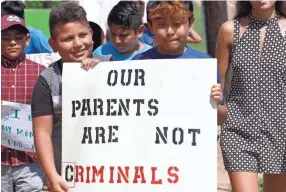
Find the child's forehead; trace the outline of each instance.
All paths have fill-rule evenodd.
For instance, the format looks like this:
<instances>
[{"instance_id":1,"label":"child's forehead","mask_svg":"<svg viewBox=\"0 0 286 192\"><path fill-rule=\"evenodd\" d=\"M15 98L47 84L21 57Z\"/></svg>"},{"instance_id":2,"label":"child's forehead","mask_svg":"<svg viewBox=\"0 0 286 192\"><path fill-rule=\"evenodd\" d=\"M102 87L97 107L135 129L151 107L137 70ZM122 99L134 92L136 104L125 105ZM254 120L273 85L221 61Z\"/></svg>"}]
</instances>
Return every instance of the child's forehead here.
<instances>
[{"instance_id":1,"label":"child's forehead","mask_svg":"<svg viewBox=\"0 0 286 192\"><path fill-rule=\"evenodd\" d=\"M85 33L89 31L90 29L90 27L88 23L79 21L74 21L76 22L57 23L54 28L54 39L58 39L58 37L62 37L71 36L75 34Z\"/></svg>"},{"instance_id":2,"label":"child's forehead","mask_svg":"<svg viewBox=\"0 0 286 192\"><path fill-rule=\"evenodd\" d=\"M152 21L162 20L166 20L168 19L161 14L157 14L150 18Z\"/></svg>"},{"instance_id":3,"label":"child's forehead","mask_svg":"<svg viewBox=\"0 0 286 192\"><path fill-rule=\"evenodd\" d=\"M110 27L109 25L109 30L114 32L118 31L123 32L129 32L134 30L132 28L128 28L121 25L114 24L112 23Z\"/></svg>"},{"instance_id":4,"label":"child's forehead","mask_svg":"<svg viewBox=\"0 0 286 192\"><path fill-rule=\"evenodd\" d=\"M77 21L64 22L60 22L59 21L58 26L63 28L64 27L72 27L76 25L77 27L88 28L89 28L89 26L88 22L79 20L75 20Z\"/></svg>"},{"instance_id":5,"label":"child's forehead","mask_svg":"<svg viewBox=\"0 0 286 192\"><path fill-rule=\"evenodd\" d=\"M0 34L5 35L15 35L13 34L20 35L25 35L27 34L23 31L19 29L13 28L9 28L0 32L2 33Z\"/></svg>"},{"instance_id":6,"label":"child's forehead","mask_svg":"<svg viewBox=\"0 0 286 192\"><path fill-rule=\"evenodd\" d=\"M167 15L163 16L159 14L151 18L150 19L152 23L162 22L171 23L169 24L174 24L178 22L183 23L188 23L188 20L186 18L175 15Z\"/></svg>"},{"instance_id":7,"label":"child's forehead","mask_svg":"<svg viewBox=\"0 0 286 192\"><path fill-rule=\"evenodd\" d=\"M163 2L155 6L149 10L149 19L152 21L160 20L164 20L167 22L176 22L178 21L183 22L187 22L188 17L190 17L190 12L185 8L183 3L181 2L174 2L170 3L166 2Z\"/></svg>"}]
</instances>

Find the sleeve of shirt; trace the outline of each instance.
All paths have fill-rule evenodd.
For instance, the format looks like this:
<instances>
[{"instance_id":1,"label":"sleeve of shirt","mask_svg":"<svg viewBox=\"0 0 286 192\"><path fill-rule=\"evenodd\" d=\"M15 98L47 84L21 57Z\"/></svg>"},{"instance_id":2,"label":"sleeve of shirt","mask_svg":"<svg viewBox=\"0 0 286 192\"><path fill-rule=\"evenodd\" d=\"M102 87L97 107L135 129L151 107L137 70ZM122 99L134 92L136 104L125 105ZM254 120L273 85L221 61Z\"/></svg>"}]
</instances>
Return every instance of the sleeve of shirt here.
<instances>
[{"instance_id":1,"label":"sleeve of shirt","mask_svg":"<svg viewBox=\"0 0 286 192\"><path fill-rule=\"evenodd\" d=\"M51 91L49 86L46 80L40 75L37 82L35 87L33 91L32 98L31 111L32 109L32 117L44 116L49 115L53 115L53 105L51 95Z\"/></svg>"},{"instance_id":2,"label":"sleeve of shirt","mask_svg":"<svg viewBox=\"0 0 286 192\"><path fill-rule=\"evenodd\" d=\"M111 54L107 55L104 55L92 54L92 57L96 59L98 59L103 62L106 61L116 61Z\"/></svg>"},{"instance_id":3,"label":"sleeve of shirt","mask_svg":"<svg viewBox=\"0 0 286 192\"><path fill-rule=\"evenodd\" d=\"M132 60L140 60L141 54L138 54L131 59Z\"/></svg>"},{"instance_id":4,"label":"sleeve of shirt","mask_svg":"<svg viewBox=\"0 0 286 192\"><path fill-rule=\"evenodd\" d=\"M33 46L32 52L35 53L51 53L52 51L52 50L48 42L48 39L43 32L39 30L35 30L31 35L31 42L29 43L33 44L30 46Z\"/></svg>"},{"instance_id":5,"label":"sleeve of shirt","mask_svg":"<svg viewBox=\"0 0 286 192\"><path fill-rule=\"evenodd\" d=\"M40 53L51 53L52 51L52 50L48 42L48 39L43 32L39 30L37 35L39 43L39 49Z\"/></svg>"},{"instance_id":6,"label":"sleeve of shirt","mask_svg":"<svg viewBox=\"0 0 286 192\"><path fill-rule=\"evenodd\" d=\"M92 54L97 55L102 55L101 47L100 45L97 49L96 48Z\"/></svg>"}]
</instances>

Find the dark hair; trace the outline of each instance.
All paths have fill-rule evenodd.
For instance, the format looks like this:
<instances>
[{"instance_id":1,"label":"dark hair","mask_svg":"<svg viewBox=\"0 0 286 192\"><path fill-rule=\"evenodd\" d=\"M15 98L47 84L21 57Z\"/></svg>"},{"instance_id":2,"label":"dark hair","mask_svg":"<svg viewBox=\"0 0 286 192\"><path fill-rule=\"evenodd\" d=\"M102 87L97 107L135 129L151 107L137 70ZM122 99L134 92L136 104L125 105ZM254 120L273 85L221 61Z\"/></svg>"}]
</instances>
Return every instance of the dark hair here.
<instances>
[{"instance_id":1,"label":"dark hair","mask_svg":"<svg viewBox=\"0 0 286 192\"><path fill-rule=\"evenodd\" d=\"M101 28L98 24L93 22L89 22L89 24L93 32L92 39L94 41L93 46L93 50L94 50L99 47L102 43L101 44L102 40L102 34L103 32Z\"/></svg>"},{"instance_id":2,"label":"dark hair","mask_svg":"<svg viewBox=\"0 0 286 192\"><path fill-rule=\"evenodd\" d=\"M150 9L156 8L158 6L163 3L168 3L170 4L174 1L157 1L149 0L146 6L147 16L147 22L150 23L151 23L150 16ZM185 9L189 11L191 14L191 15L188 19L190 24L191 22L192 24L193 17L194 19L193 8L193 2L191 1L180 1L178 2L183 2L184 4Z\"/></svg>"},{"instance_id":3,"label":"dark hair","mask_svg":"<svg viewBox=\"0 0 286 192\"><path fill-rule=\"evenodd\" d=\"M109 27L113 24L119 25L127 29L132 29L137 30L142 24L142 19L139 8L138 7L135 1L120 1L118 4L113 7L108 16L107 22Z\"/></svg>"},{"instance_id":4,"label":"dark hair","mask_svg":"<svg viewBox=\"0 0 286 192\"><path fill-rule=\"evenodd\" d=\"M17 16L23 19L24 19L24 14L25 4L21 1L7 1L9 0L1 2L1 17L3 16L12 14Z\"/></svg>"},{"instance_id":5,"label":"dark hair","mask_svg":"<svg viewBox=\"0 0 286 192\"><path fill-rule=\"evenodd\" d=\"M66 24L72 22L79 21L88 25L87 17L86 16L86 12L83 7L78 4L78 3L71 1L67 2L62 2L57 5L51 10L49 20L49 24L50 34L52 38L55 38L56 34L56 30L60 24Z\"/></svg>"},{"instance_id":6,"label":"dark hair","mask_svg":"<svg viewBox=\"0 0 286 192\"><path fill-rule=\"evenodd\" d=\"M236 6L236 13L234 18L236 19L239 18L244 17L250 15L252 10L252 6L250 1L237 1ZM280 15L284 15L285 17L285 13L282 12L282 1L276 1L275 3L275 7L276 13L277 11Z\"/></svg>"}]
</instances>

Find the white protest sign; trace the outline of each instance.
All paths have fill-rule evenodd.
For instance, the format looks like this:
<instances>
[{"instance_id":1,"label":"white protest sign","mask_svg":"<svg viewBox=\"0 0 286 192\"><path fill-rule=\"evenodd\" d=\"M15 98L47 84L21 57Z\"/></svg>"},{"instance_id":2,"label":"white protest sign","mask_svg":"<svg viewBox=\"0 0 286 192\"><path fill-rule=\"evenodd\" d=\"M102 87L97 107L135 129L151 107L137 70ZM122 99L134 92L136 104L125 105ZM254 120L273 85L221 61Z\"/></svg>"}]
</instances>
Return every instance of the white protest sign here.
<instances>
[{"instance_id":1,"label":"white protest sign","mask_svg":"<svg viewBox=\"0 0 286 192\"><path fill-rule=\"evenodd\" d=\"M31 107L30 105L17 103L12 102L2 101L1 108L1 145L4 146L22 151L26 151L33 152L34 150L34 140L32 128Z\"/></svg>"},{"instance_id":2,"label":"white protest sign","mask_svg":"<svg viewBox=\"0 0 286 192\"><path fill-rule=\"evenodd\" d=\"M26 57L31 60L37 63L45 66L46 67L47 67L54 62L60 59L61 58L59 54L57 53L41 53L39 54L27 54Z\"/></svg>"},{"instance_id":3,"label":"white protest sign","mask_svg":"<svg viewBox=\"0 0 286 192\"><path fill-rule=\"evenodd\" d=\"M210 100L210 93L212 85L216 83L216 59L186 59L184 60L147 60L101 63L87 72L81 69L80 64L64 63L62 84L63 88L62 159L62 175L70 187L69 192L95 191L100 192L112 191L127 192L176 192L203 191L212 192L216 191L217 174L216 169L217 139L217 119L216 104ZM74 79L74 74L78 75Z\"/></svg>"}]
</instances>

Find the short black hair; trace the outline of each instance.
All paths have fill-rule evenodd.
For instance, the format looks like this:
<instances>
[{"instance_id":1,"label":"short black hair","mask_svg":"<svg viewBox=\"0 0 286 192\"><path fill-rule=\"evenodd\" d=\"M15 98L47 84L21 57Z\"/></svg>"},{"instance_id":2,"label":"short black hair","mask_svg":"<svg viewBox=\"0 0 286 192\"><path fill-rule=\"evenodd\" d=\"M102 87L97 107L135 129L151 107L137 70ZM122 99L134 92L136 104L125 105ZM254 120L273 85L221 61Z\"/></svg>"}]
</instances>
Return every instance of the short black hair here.
<instances>
[{"instance_id":1,"label":"short black hair","mask_svg":"<svg viewBox=\"0 0 286 192\"><path fill-rule=\"evenodd\" d=\"M2 2L1 3L1 17L7 15L15 15L23 19L24 19L24 14L25 4L21 1L13 1L7 0Z\"/></svg>"},{"instance_id":2,"label":"short black hair","mask_svg":"<svg viewBox=\"0 0 286 192\"><path fill-rule=\"evenodd\" d=\"M60 24L66 24L72 22L78 21L86 24L89 25L88 22L86 15L87 15L86 12L83 7L78 4L77 2L70 1L66 1L58 4L54 7L52 9L50 13L49 22L50 35L54 40L56 36L56 30Z\"/></svg>"},{"instance_id":3,"label":"short black hair","mask_svg":"<svg viewBox=\"0 0 286 192\"><path fill-rule=\"evenodd\" d=\"M108 16L107 22L109 27L113 24L119 25L127 29L132 29L137 30L142 24L142 19L139 8L138 7L135 1L120 1L118 4L113 7Z\"/></svg>"},{"instance_id":4,"label":"short black hair","mask_svg":"<svg viewBox=\"0 0 286 192\"><path fill-rule=\"evenodd\" d=\"M170 3L170 4L174 1L161 1L149 0L147 3L146 7L147 15L147 22L150 23L151 23L150 16L150 9L156 8L156 7L162 3ZM191 15L188 19L190 24L191 22L192 24L192 21L194 18L193 10L194 12L193 6L193 2L191 1L180 1L178 2L183 2L184 4L185 9L189 11L191 14Z\"/></svg>"}]
</instances>

